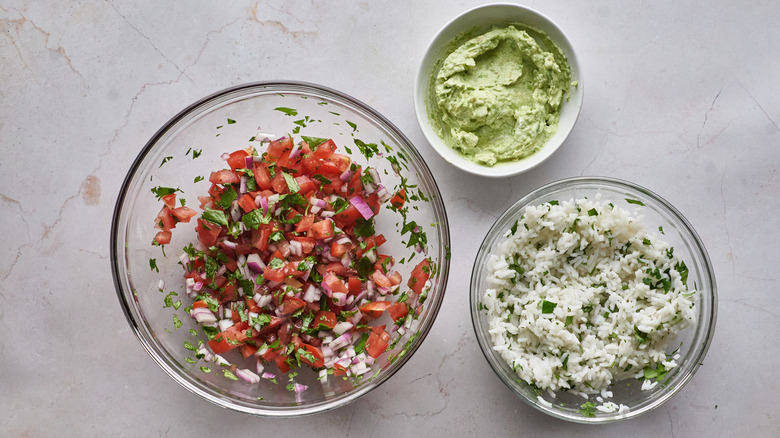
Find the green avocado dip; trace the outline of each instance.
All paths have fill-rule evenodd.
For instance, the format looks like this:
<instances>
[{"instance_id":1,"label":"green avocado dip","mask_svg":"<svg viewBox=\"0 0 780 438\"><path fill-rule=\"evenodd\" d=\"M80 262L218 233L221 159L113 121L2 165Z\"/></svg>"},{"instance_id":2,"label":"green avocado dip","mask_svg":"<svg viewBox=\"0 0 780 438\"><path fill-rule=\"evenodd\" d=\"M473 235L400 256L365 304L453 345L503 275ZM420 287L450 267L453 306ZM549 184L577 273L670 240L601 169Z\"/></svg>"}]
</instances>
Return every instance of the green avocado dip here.
<instances>
[{"instance_id":1,"label":"green avocado dip","mask_svg":"<svg viewBox=\"0 0 780 438\"><path fill-rule=\"evenodd\" d=\"M530 156L540 149L557 131L562 102L572 84L570 68L561 50L545 35L537 31L523 30L512 25L495 29L474 37L464 36L456 40L455 45L462 41L440 64L440 68L431 82L429 112L434 128L446 144L470 160L479 164L490 166L503 162L514 161ZM535 39L528 32L533 32Z\"/></svg>"}]
</instances>

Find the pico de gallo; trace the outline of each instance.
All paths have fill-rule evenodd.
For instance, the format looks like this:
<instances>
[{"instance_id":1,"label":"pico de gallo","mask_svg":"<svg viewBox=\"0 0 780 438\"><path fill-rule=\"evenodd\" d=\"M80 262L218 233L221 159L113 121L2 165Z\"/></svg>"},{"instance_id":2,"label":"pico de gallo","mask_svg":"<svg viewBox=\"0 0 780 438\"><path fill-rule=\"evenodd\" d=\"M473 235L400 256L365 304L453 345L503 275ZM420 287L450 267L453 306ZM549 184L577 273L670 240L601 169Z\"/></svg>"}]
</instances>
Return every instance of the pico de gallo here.
<instances>
[{"instance_id":1,"label":"pico de gallo","mask_svg":"<svg viewBox=\"0 0 780 438\"><path fill-rule=\"evenodd\" d=\"M307 138L296 143L290 136L269 141L264 151L251 147L222 155L228 167L210 173L208 194L198 197L202 213L176 203L176 190L155 192L164 204L154 223L159 230L153 241L157 245L168 245L176 224L196 219L197 243L188 245L180 257L188 296L194 300L188 309L210 340L198 349L199 355L231 367L230 376L255 384L262 377L273 378L272 367L282 373L304 366L317 370L322 381L329 375L360 376L370 371L373 361L395 344L420 314L430 285L431 263L426 257L415 266L405 284L401 274L394 269L395 258L381 251L386 238L374 230L374 219L385 202L398 211L408 199L403 187L391 194L381 183L377 170L358 165L347 155L339 154L333 140ZM245 359L257 358L256 370L235 367L222 355L239 354ZM295 392L306 388L296 384Z\"/></svg>"}]
</instances>

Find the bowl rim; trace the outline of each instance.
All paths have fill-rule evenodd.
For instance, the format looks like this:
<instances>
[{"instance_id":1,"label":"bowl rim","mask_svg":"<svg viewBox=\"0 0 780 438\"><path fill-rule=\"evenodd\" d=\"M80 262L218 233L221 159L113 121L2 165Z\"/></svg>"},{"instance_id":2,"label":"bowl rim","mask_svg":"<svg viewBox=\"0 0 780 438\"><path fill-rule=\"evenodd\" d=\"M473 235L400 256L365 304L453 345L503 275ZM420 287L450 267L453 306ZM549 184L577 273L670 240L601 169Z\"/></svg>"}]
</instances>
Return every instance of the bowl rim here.
<instances>
[{"instance_id":1,"label":"bowl rim","mask_svg":"<svg viewBox=\"0 0 780 438\"><path fill-rule=\"evenodd\" d=\"M120 227L120 219L131 181L146 157L161 138L199 107L227 95L245 90L273 87L292 87L304 90L308 89L341 99L376 119L408 146L404 151L410 154L420 165L434 192L430 194L439 200L442 225L437 226L444 247L451 247L449 220L439 187L430 169L417 148L399 128L384 116L362 101L342 92L326 86L303 81L278 80L250 82L225 88L197 100L178 112L160 127L145 144L133 161L120 187L113 210L109 244L111 272L115 291L126 319L138 341L158 366L175 381L189 391L218 406L240 412L268 418L299 417L330 411L346 405L365 395L388 380L401 369L420 347L431 330L441 308L448 281L450 262L449 257L440 257L440 297L436 300L428 300L429 305L434 305L430 310L430 323L418 328L418 336L403 356L396 359L397 366L391 367L389 373L379 379L364 383L351 394L336 401L322 401L306 406L283 406L270 409L252 405L219 395L218 391L211 392L194 383L195 378L185 373L180 373L157 352L154 345L141 332L141 328L132 311L121 283L118 252L120 248L118 242Z\"/></svg>"},{"instance_id":2,"label":"bowl rim","mask_svg":"<svg viewBox=\"0 0 780 438\"><path fill-rule=\"evenodd\" d=\"M576 126L580 115L584 98L583 73L575 50L570 38L557 23L536 9L513 3L500 2L477 6L458 15L445 24L431 39L418 63L414 87L414 104L417 122L427 141L442 159L452 165L466 172L483 177L498 178L514 176L534 169L552 156L567 140ZM459 25L460 21L473 14L477 14L481 11L495 8L512 8L540 20L560 35L560 42L556 38L555 42L566 55L572 74L572 81L577 81L576 90L569 95L577 94L579 97L571 108L573 121L571 126L556 143L547 142L541 149L526 158L493 166L484 166L469 160L450 148L432 129L427 106L427 101L430 76L435 68L434 50L444 46L452 38L442 41L444 35ZM425 67L431 65L431 72Z\"/></svg>"},{"instance_id":3,"label":"bowl rim","mask_svg":"<svg viewBox=\"0 0 780 438\"><path fill-rule=\"evenodd\" d=\"M509 206L492 224L480 245L473 264L469 290L469 303L472 325L482 354L497 377L514 395L530 406L550 416L571 422L586 424L606 424L637 417L659 407L680 391L692 378L701 365L711 345L716 326L718 301L717 286L712 263L701 238L687 219L681 214L679 210L663 198L652 191L638 184L617 178L597 176L580 176L566 178L551 182L531 191ZM478 282L477 273L480 256L489 252L491 248L487 247L489 237L493 233L500 222L510 214L514 214L531 200L555 189L578 184L599 184L621 189L626 189L639 192L652 200L681 222L684 232L688 233L696 251L702 260L702 276L708 280L710 287L706 292L711 299L711 311L707 318L699 322L703 336L698 353L688 359L695 359L693 367L683 376L679 382L643 408L622 413L614 412L611 416L579 417L564 414L560 411L540 404L517 392L503 377L493 362L502 360L492 356L492 344L490 338L482 339L477 328L479 324L478 296L475 290Z\"/></svg>"}]
</instances>

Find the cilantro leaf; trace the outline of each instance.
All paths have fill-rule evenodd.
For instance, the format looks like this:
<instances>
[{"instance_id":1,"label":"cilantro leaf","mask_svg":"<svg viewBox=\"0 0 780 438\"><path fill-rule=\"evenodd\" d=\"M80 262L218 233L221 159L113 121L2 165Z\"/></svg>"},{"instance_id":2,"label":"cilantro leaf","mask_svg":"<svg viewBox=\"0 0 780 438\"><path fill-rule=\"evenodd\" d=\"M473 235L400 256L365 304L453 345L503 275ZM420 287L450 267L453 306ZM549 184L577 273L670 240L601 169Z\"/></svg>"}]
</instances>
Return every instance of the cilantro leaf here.
<instances>
[{"instance_id":1,"label":"cilantro leaf","mask_svg":"<svg viewBox=\"0 0 780 438\"><path fill-rule=\"evenodd\" d=\"M217 210L206 208L202 215L202 219L216 224L224 226L228 226L228 220L225 212Z\"/></svg>"},{"instance_id":2,"label":"cilantro leaf","mask_svg":"<svg viewBox=\"0 0 780 438\"><path fill-rule=\"evenodd\" d=\"M638 200L627 198L625 198L625 201L630 204L641 205L639 206L644 206L646 205L642 202Z\"/></svg>"},{"instance_id":3,"label":"cilantro leaf","mask_svg":"<svg viewBox=\"0 0 780 438\"><path fill-rule=\"evenodd\" d=\"M285 172L282 172L282 176L283 176L291 193L296 193L300 191L300 187L294 177Z\"/></svg>"},{"instance_id":4,"label":"cilantro leaf","mask_svg":"<svg viewBox=\"0 0 780 438\"><path fill-rule=\"evenodd\" d=\"M358 237L366 237L373 236L375 233L374 224L372 219L367 219L357 218L356 223L354 227L354 235Z\"/></svg>"},{"instance_id":5,"label":"cilantro leaf","mask_svg":"<svg viewBox=\"0 0 780 438\"><path fill-rule=\"evenodd\" d=\"M542 313L544 314L548 314L553 312L557 305L557 303L548 301L543 299L542 304Z\"/></svg>"},{"instance_id":6,"label":"cilantro leaf","mask_svg":"<svg viewBox=\"0 0 780 438\"><path fill-rule=\"evenodd\" d=\"M301 136L302 140L306 142L309 146L309 147L312 151L316 150L317 147L328 140L327 138L312 137L306 136Z\"/></svg>"},{"instance_id":7,"label":"cilantro leaf","mask_svg":"<svg viewBox=\"0 0 780 438\"><path fill-rule=\"evenodd\" d=\"M256 229L262 224L266 224L270 223L271 219L270 213L267 217L263 215L262 209L255 209L248 213L243 216L241 220L247 227L252 229Z\"/></svg>"},{"instance_id":8,"label":"cilantro leaf","mask_svg":"<svg viewBox=\"0 0 780 438\"><path fill-rule=\"evenodd\" d=\"M176 192L183 192L179 188L163 187L159 186L151 189L152 192L155 196L157 200L159 200L164 196L172 194Z\"/></svg>"},{"instance_id":9,"label":"cilantro leaf","mask_svg":"<svg viewBox=\"0 0 780 438\"><path fill-rule=\"evenodd\" d=\"M229 209L233 201L237 198L237 193L230 184L224 190L220 196L219 200L214 203L222 209Z\"/></svg>"},{"instance_id":10,"label":"cilantro leaf","mask_svg":"<svg viewBox=\"0 0 780 438\"><path fill-rule=\"evenodd\" d=\"M294 116L298 115L298 114L297 110L291 108L283 107L276 107L278 108L274 108L274 110L282 112L289 116Z\"/></svg>"}]
</instances>

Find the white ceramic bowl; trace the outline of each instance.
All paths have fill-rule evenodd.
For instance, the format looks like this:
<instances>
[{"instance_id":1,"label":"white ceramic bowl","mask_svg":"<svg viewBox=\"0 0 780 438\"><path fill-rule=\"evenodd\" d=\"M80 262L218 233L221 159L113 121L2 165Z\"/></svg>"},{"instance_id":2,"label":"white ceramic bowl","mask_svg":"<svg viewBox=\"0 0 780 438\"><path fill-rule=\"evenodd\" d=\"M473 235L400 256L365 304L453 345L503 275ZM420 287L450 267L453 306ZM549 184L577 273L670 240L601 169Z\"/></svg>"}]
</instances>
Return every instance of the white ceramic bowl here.
<instances>
[{"instance_id":1,"label":"white ceramic bowl","mask_svg":"<svg viewBox=\"0 0 780 438\"><path fill-rule=\"evenodd\" d=\"M499 3L486 5L469 10L451 21L440 31L428 46L418 70L414 92L416 113L419 125L430 144L446 161L467 172L488 177L502 177L515 175L534 168L553 154L566 139L574 127L581 108L583 96L583 87L580 68L575 52L564 32L551 20L540 13L526 7L514 4ZM540 150L528 157L517 161L487 166L478 164L469 160L445 144L435 131L432 125L428 110L430 99L430 80L436 74L441 63L455 47L450 43L464 33L477 30L488 30L495 26L505 26L511 24L520 24L543 32L559 47L566 57L571 69L572 80L577 82L577 86L570 89L569 99L564 99L557 132Z\"/></svg>"}]
</instances>

